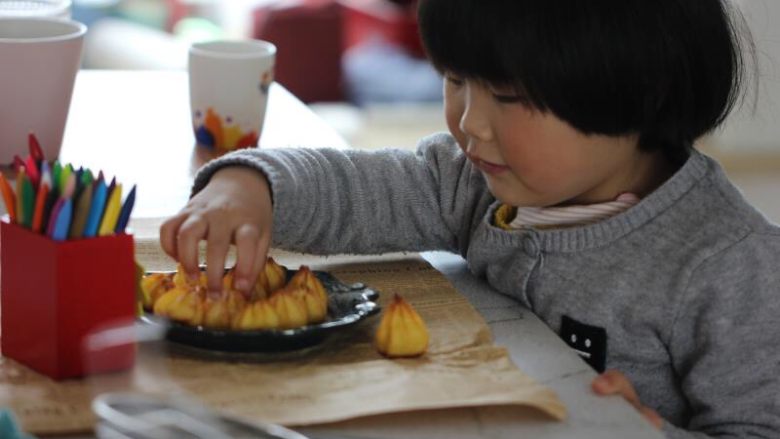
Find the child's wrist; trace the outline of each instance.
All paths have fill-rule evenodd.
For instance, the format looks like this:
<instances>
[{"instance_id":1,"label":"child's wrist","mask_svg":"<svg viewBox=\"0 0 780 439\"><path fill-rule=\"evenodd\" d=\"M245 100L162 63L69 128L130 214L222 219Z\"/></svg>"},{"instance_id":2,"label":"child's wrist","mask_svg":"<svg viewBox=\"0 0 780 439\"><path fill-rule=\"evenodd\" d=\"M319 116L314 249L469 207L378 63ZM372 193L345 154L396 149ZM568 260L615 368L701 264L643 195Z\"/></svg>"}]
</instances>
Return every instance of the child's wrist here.
<instances>
[{"instance_id":1,"label":"child's wrist","mask_svg":"<svg viewBox=\"0 0 780 439\"><path fill-rule=\"evenodd\" d=\"M269 181L263 172L257 169L246 166L235 165L237 166L227 166L216 171L210 179L210 183L217 183L225 181L236 183L245 188L255 186L260 186L268 190L270 187Z\"/></svg>"}]
</instances>

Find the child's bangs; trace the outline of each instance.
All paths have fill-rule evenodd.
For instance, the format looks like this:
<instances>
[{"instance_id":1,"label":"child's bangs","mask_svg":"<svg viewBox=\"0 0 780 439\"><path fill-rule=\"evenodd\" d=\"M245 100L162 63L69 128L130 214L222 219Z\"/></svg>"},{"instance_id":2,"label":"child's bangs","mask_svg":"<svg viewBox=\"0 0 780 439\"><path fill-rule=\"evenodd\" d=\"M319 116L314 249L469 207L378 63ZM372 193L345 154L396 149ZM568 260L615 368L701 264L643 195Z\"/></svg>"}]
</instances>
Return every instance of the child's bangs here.
<instances>
[{"instance_id":1,"label":"child's bangs","mask_svg":"<svg viewBox=\"0 0 780 439\"><path fill-rule=\"evenodd\" d=\"M522 36L532 34L536 25L523 14L519 5L512 7L518 19L513 22L512 29L503 29L507 20L501 18L507 8L499 6L503 2L484 1L423 0L420 4L418 15L422 40L430 60L439 71L501 87L510 88L529 97L537 107L543 108L541 94L530 89L536 81L532 80L533 72L533 62L522 62L533 59L533 54L527 52L534 50L530 44L523 44L522 41L532 41ZM502 42L501 47L496 45L497 41ZM514 50L505 50L510 46Z\"/></svg>"},{"instance_id":2,"label":"child's bangs","mask_svg":"<svg viewBox=\"0 0 780 439\"><path fill-rule=\"evenodd\" d=\"M743 65L739 43L726 0L610 0L588 1L566 0L419 0L419 23L422 40L432 62L441 71L519 91L535 109L551 113L585 134L624 135L638 133L640 146L645 150L662 149L678 158L700 136L720 124L731 108L738 93Z\"/></svg>"}]
</instances>

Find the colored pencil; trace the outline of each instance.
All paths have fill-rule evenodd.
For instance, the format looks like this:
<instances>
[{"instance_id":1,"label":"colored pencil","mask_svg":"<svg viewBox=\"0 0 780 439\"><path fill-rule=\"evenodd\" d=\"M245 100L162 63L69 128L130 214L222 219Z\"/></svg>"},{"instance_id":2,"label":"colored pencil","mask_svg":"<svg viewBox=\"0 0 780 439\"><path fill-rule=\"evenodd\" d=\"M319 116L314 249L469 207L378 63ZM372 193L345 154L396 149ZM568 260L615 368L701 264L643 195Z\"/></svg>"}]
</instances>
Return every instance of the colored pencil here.
<instances>
[{"instance_id":1,"label":"colored pencil","mask_svg":"<svg viewBox=\"0 0 780 439\"><path fill-rule=\"evenodd\" d=\"M75 173L69 173L66 178L64 184L62 192L62 197L72 199L75 193L76 187L76 183L77 177Z\"/></svg>"},{"instance_id":2,"label":"colored pencil","mask_svg":"<svg viewBox=\"0 0 780 439\"><path fill-rule=\"evenodd\" d=\"M60 184L61 180L62 167L59 161L55 161L52 167L51 172L52 184L51 188L59 191L63 188Z\"/></svg>"},{"instance_id":3,"label":"colored pencil","mask_svg":"<svg viewBox=\"0 0 780 439\"><path fill-rule=\"evenodd\" d=\"M38 165L31 155L27 157L26 164L26 169L29 179L33 185L33 187L37 189L40 179L40 173L38 169Z\"/></svg>"},{"instance_id":4,"label":"colored pencil","mask_svg":"<svg viewBox=\"0 0 780 439\"><path fill-rule=\"evenodd\" d=\"M36 233L40 233L42 229L43 223L43 219L45 207L46 200L49 192L49 184L43 181L39 187L38 192L36 198L35 206L31 230Z\"/></svg>"},{"instance_id":5,"label":"colored pencil","mask_svg":"<svg viewBox=\"0 0 780 439\"><path fill-rule=\"evenodd\" d=\"M75 204L74 214L69 233L69 238L82 238L89 214L92 201L93 190L92 189L92 185L88 185L83 189L81 194L76 201Z\"/></svg>"},{"instance_id":6,"label":"colored pencil","mask_svg":"<svg viewBox=\"0 0 780 439\"><path fill-rule=\"evenodd\" d=\"M83 237L87 238L96 236L105 205L107 187L101 176L96 181L90 210L85 228L84 227Z\"/></svg>"},{"instance_id":7,"label":"colored pencil","mask_svg":"<svg viewBox=\"0 0 780 439\"><path fill-rule=\"evenodd\" d=\"M2 196L5 204L6 210L8 212L11 222L16 222L16 206L15 195L10 185L1 172L0 173L0 192L2 192Z\"/></svg>"},{"instance_id":8,"label":"colored pencil","mask_svg":"<svg viewBox=\"0 0 780 439\"><path fill-rule=\"evenodd\" d=\"M90 169L85 169L83 173L81 175L81 181L84 186L91 186L91 185L94 180L93 174L92 173Z\"/></svg>"},{"instance_id":9,"label":"colored pencil","mask_svg":"<svg viewBox=\"0 0 780 439\"><path fill-rule=\"evenodd\" d=\"M72 216L72 199L60 199L64 201L55 221L51 236L54 240L59 241L66 240Z\"/></svg>"},{"instance_id":10,"label":"colored pencil","mask_svg":"<svg viewBox=\"0 0 780 439\"><path fill-rule=\"evenodd\" d=\"M55 227L59 218L60 212L65 202L64 198L60 197L53 206L50 213L46 230L46 235L50 237L53 235Z\"/></svg>"},{"instance_id":11,"label":"colored pencil","mask_svg":"<svg viewBox=\"0 0 780 439\"><path fill-rule=\"evenodd\" d=\"M19 222L23 227L30 228L32 227L35 205L36 192L30 179L26 177L27 178L21 179L21 192L18 196L24 207L23 208L24 215L23 220ZM20 173L20 177L24 176Z\"/></svg>"},{"instance_id":12,"label":"colored pencil","mask_svg":"<svg viewBox=\"0 0 780 439\"><path fill-rule=\"evenodd\" d=\"M59 177L60 178L59 185L60 189L64 191L63 187L64 188L71 174L73 174L73 168L71 164L67 164L62 167L62 171Z\"/></svg>"},{"instance_id":13,"label":"colored pencil","mask_svg":"<svg viewBox=\"0 0 780 439\"><path fill-rule=\"evenodd\" d=\"M98 235L101 236L106 236L114 233L121 207L122 184L115 184L114 189L112 190L107 202L104 214L99 228Z\"/></svg>"},{"instance_id":14,"label":"colored pencil","mask_svg":"<svg viewBox=\"0 0 780 439\"><path fill-rule=\"evenodd\" d=\"M41 162L44 161L44 155L39 143L36 137L33 133L29 133L28 138L28 145L30 153L34 160Z\"/></svg>"},{"instance_id":15,"label":"colored pencil","mask_svg":"<svg viewBox=\"0 0 780 439\"><path fill-rule=\"evenodd\" d=\"M41 164L41 183L46 183L51 191L52 186L53 188L52 182L51 169L47 161L43 161Z\"/></svg>"},{"instance_id":16,"label":"colored pencil","mask_svg":"<svg viewBox=\"0 0 780 439\"><path fill-rule=\"evenodd\" d=\"M134 185L126 198L121 210L117 224L114 230L116 234L117 233L124 233L125 230L129 222L130 216L134 205L136 194L136 185Z\"/></svg>"},{"instance_id":17,"label":"colored pencil","mask_svg":"<svg viewBox=\"0 0 780 439\"><path fill-rule=\"evenodd\" d=\"M13 163L12 167L15 172L18 172L20 168L26 166L26 165L24 161L20 156L16 155L15 155L13 159Z\"/></svg>"},{"instance_id":18,"label":"colored pencil","mask_svg":"<svg viewBox=\"0 0 780 439\"><path fill-rule=\"evenodd\" d=\"M50 185L48 194L45 201L42 216L41 229L41 233L46 234L50 221L52 214L53 209L56 203L60 199L60 194L58 190L54 187Z\"/></svg>"},{"instance_id":19,"label":"colored pencil","mask_svg":"<svg viewBox=\"0 0 780 439\"><path fill-rule=\"evenodd\" d=\"M23 183L26 179L26 173L23 166L19 166L18 172L15 184L15 192L17 197L16 202L16 220L17 224L24 224L26 212L24 211L25 205L24 201L22 198L22 189Z\"/></svg>"}]
</instances>

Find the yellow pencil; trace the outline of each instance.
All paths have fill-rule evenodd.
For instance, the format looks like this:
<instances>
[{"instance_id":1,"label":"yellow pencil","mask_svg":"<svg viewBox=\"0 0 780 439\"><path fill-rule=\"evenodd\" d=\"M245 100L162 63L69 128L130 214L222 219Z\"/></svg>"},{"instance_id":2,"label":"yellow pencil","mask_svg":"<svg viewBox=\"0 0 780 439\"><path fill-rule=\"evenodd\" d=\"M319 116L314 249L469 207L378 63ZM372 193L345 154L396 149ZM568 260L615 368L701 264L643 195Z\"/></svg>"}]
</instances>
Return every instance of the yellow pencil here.
<instances>
[{"instance_id":1,"label":"yellow pencil","mask_svg":"<svg viewBox=\"0 0 780 439\"><path fill-rule=\"evenodd\" d=\"M122 185L117 183L115 187L111 193L107 202L103 217L98 230L98 236L105 236L113 234L120 211L121 207Z\"/></svg>"}]
</instances>

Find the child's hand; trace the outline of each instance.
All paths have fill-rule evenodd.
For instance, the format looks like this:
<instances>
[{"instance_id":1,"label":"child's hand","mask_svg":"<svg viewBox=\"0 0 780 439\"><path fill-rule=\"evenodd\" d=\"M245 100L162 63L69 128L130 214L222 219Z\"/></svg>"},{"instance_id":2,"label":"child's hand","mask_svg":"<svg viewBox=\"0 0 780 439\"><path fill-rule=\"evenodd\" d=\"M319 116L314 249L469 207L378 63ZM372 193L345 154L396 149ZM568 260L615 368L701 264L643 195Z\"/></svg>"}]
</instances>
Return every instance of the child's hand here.
<instances>
[{"instance_id":1,"label":"child's hand","mask_svg":"<svg viewBox=\"0 0 780 439\"><path fill-rule=\"evenodd\" d=\"M192 198L180 212L163 223L160 230L160 239L163 250L172 257L178 260L191 278L197 279L199 273L198 260L198 245L201 240L207 240L206 265L209 291L216 292L221 291L226 257L231 242L237 245L237 259L235 269L234 287L244 292L249 292L265 262L272 235L272 206L270 189L267 181L261 173L251 168L235 166L222 169L216 172L206 186Z\"/></svg>"},{"instance_id":2,"label":"child's hand","mask_svg":"<svg viewBox=\"0 0 780 439\"><path fill-rule=\"evenodd\" d=\"M602 374L595 378L592 383L592 388L598 395L620 395L630 403L654 426L658 429L661 429L663 422L663 418L654 410L641 404L633 386L624 374L616 370L607 370Z\"/></svg>"}]
</instances>

